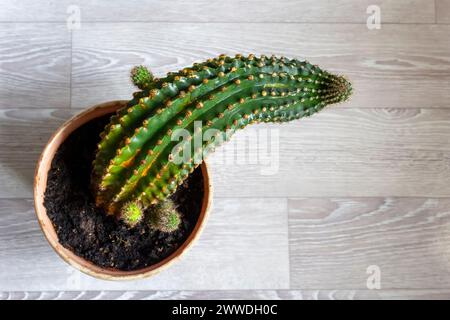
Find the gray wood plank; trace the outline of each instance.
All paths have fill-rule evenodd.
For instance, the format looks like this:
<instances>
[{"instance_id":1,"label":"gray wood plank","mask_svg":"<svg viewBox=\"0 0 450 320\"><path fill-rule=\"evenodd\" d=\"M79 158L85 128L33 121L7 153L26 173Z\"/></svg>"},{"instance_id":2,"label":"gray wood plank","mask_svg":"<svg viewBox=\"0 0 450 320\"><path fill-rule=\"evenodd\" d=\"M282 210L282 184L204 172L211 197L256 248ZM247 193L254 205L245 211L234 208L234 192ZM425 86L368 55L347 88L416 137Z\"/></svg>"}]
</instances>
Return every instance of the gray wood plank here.
<instances>
[{"instance_id":1,"label":"gray wood plank","mask_svg":"<svg viewBox=\"0 0 450 320\"><path fill-rule=\"evenodd\" d=\"M131 67L138 64L146 64L159 76L221 53L234 54L238 52L248 53L284 55L308 60L330 71L347 75L354 84L355 92L351 101L345 106L366 108L383 107L390 108L439 107L448 108L450 99L450 44L448 40L450 25L383 25L381 30L368 30L365 25L339 24L230 24L128 23L116 24L84 24L82 29L74 32L74 52L72 106L78 108L113 99L129 99L133 90L128 77Z\"/></svg>"},{"instance_id":2,"label":"gray wood plank","mask_svg":"<svg viewBox=\"0 0 450 320\"><path fill-rule=\"evenodd\" d=\"M335 106L310 118L281 125L261 125L250 127L236 134L230 142L217 150L207 161L211 166L217 196L231 197L263 196L268 197L289 197L415 196L450 197L450 169L448 160L450 156L450 112L446 109L349 109L344 106ZM269 157L266 156L268 151L261 142L265 142L275 147ZM276 137L277 131L279 136L278 153L274 142L267 136ZM250 137L260 135L259 144L254 142L249 146ZM250 160L257 158L257 164L251 164Z\"/></svg>"},{"instance_id":3,"label":"gray wood plank","mask_svg":"<svg viewBox=\"0 0 450 320\"><path fill-rule=\"evenodd\" d=\"M51 135L60 125L74 113L73 111L58 109L0 109L0 198L15 198L32 197L32 189L35 167L40 154Z\"/></svg>"},{"instance_id":4,"label":"gray wood plank","mask_svg":"<svg viewBox=\"0 0 450 320\"><path fill-rule=\"evenodd\" d=\"M64 24L19 24L15 23L9 24L1 23L0 28L0 108L68 108L70 103L70 81L71 59L70 35ZM2 13L6 11L2 2Z\"/></svg>"},{"instance_id":5,"label":"gray wood plank","mask_svg":"<svg viewBox=\"0 0 450 320\"><path fill-rule=\"evenodd\" d=\"M65 21L68 16L67 9L71 4L80 7L82 21L136 21L219 22L306 22L365 23L367 18L366 10L369 5L379 5L382 11L382 21L388 23L429 23L434 22L434 1L424 0L397 0L393 1L371 0L337 0L332 2L325 0L280 0L276 1L264 0L234 0L222 1L192 0L188 2L180 0L168 1L161 1L149 0L128 2L126 6L120 1L63 0L56 2L47 2L41 3L30 0L2 0L3 9L0 13L0 21Z\"/></svg>"},{"instance_id":6,"label":"gray wood plank","mask_svg":"<svg viewBox=\"0 0 450 320\"><path fill-rule=\"evenodd\" d=\"M446 23L446 24L450 23L450 1L448 0L435 0L436 2L436 12L437 18L436 16L437 23Z\"/></svg>"},{"instance_id":7,"label":"gray wood plank","mask_svg":"<svg viewBox=\"0 0 450 320\"><path fill-rule=\"evenodd\" d=\"M71 275L71 271L59 257L50 247L44 237L41 231L34 213L33 204L33 200L14 200L2 199L0 202L0 232L2 240L0 247L0 287L4 290L16 290L13 288L20 288L25 291L27 287L37 290L44 287L50 290L58 290L57 283L63 283L66 281L54 276L57 274L65 274L67 279Z\"/></svg>"},{"instance_id":8,"label":"gray wood plank","mask_svg":"<svg viewBox=\"0 0 450 320\"><path fill-rule=\"evenodd\" d=\"M349 109L342 105L332 107L310 118L283 125L256 125L238 133L232 140L219 149L207 160L211 167L217 197L288 197L406 196L420 196L443 197L450 196L450 168L448 164L450 156L450 111L446 109ZM35 164L43 147L53 131L76 110L69 111L22 109L0 111L0 149L9 152L0 152L0 198L17 198L32 197L32 183ZM248 146L249 137L258 134L262 137L259 142L268 142L270 148L265 151L263 144ZM279 150L272 153L267 157L267 152L276 145L271 139L276 132L279 136ZM257 162L253 165L250 160L256 157Z\"/></svg>"},{"instance_id":9,"label":"gray wood plank","mask_svg":"<svg viewBox=\"0 0 450 320\"><path fill-rule=\"evenodd\" d=\"M244 200L230 199L214 199L212 213L201 238L188 253L177 263L160 274L148 279L136 281L115 282L98 280L77 271L61 260L46 242L34 215L31 200L9 199L0 200L0 291L119 290L182 290L267 289L289 289L289 266L287 216L286 200L253 198Z\"/></svg>"},{"instance_id":10,"label":"gray wood plank","mask_svg":"<svg viewBox=\"0 0 450 320\"><path fill-rule=\"evenodd\" d=\"M343 289L367 289L366 283L369 276L366 272L369 266L375 265L380 268L381 289L407 289L450 288L450 280L448 276L450 268L450 199L424 198L300 198L289 200L290 247L291 267L291 288L311 289L315 288L328 289L336 288Z\"/></svg>"},{"instance_id":11,"label":"gray wood plank","mask_svg":"<svg viewBox=\"0 0 450 320\"><path fill-rule=\"evenodd\" d=\"M188 299L192 300L201 299L247 299L256 300L260 299L285 300L349 300L372 299L415 299L419 300L428 299L450 299L450 289L427 289L425 290L230 290L220 291L216 290L198 291L49 291L35 292L31 291L17 292L0 292L0 300L127 300L131 299L142 300L181 300Z\"/></svg>"}]
</instances>

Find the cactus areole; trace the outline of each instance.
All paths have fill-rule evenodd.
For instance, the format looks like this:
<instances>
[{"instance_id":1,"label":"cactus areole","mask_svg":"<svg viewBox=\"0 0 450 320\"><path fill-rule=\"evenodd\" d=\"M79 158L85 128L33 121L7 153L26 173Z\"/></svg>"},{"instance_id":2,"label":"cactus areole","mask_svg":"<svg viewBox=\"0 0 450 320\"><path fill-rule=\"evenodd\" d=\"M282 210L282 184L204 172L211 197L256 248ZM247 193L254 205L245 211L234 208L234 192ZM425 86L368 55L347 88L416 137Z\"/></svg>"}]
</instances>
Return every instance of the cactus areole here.
<instances>
[{"instance_id":1,"label":"cactus areole","mask_svg":"<svg viewBox=\"0 0 450 320\"><path fill-rule=\"evenodd\" d=\"M352 86L344 77L331 74L308 62L282 57L251 56L237 55L233 57L222 55L174 73L169 73L163 78L154 78L146 68L141 66L134 68L131 73L132 82L140 89L126 107L117 112L103 131L94 162L91 182L97 206L104 208L108 214L115 215L131 226L140 220L138 209L142 208L142 216L148 207L165 201L200 163L205 156L224 141L228 140L235 131L248 125L263 122L287 122L312 115L328 105L345 101L351 94ZM208 129L217 129L210 139L202 139L200 145L191 142L196 134L203 135ZM188 132L188 137L182 140L177 132Z\"/></svg>"}]
</instances>

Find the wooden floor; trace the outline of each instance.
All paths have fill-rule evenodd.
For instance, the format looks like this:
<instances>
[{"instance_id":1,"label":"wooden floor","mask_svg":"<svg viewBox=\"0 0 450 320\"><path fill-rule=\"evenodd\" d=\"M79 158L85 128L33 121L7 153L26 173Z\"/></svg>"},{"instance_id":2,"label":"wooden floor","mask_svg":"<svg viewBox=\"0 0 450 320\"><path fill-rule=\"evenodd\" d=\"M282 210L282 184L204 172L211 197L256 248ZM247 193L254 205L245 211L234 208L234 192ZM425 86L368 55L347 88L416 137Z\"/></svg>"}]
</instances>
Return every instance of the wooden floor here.
<instances>
[{"instance_id":1,"label":"wooden floor","mask_svg":"<svg viewBox=\"0 0 450 320\"><path fill-rule=\"evenodd\" d=\"M142 1L138 2L71 0L52 1L2 0L0 11L0 299L205 298L355 299L362 298L450 298L450 0L314 0ZM355 93L350 102L330 108L309 119L276 127L279 131L280 166L277 175L261 175L261 165L220 164L232 145L221 148L210 160L215 191L212 215L200 240L181 262L154 278L127 282L105 282L84 275L64 263L48 245L35 219L32 201L32 182L35 163L50 134L68 118L88 106L105 101L129 98L132 92L128 77L129 69L136 64L147 64L158 76L221 53L234 54L238 52L284 55L308 60L332 72L344 74L354 83ZM381 30L369 30L366 25L368 5L381 6ZM77 5L81 11L81 29L69 30L66 23L69 5ZM381 272L381 289L370 289L367 284L369 266L377 266Z\"/></svg>"}]
</instances>

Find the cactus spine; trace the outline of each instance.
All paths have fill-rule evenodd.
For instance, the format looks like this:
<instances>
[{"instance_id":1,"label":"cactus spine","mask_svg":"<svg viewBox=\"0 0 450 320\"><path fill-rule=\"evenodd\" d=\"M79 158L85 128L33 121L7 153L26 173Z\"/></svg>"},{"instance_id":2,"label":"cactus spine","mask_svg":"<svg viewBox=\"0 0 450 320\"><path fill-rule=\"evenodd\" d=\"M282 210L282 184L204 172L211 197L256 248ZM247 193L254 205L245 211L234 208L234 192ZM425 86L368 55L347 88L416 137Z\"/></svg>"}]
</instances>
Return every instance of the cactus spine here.
<instances>
[{"instance_id":1,"label":"cactus spine","mask_svg":"<svg viewBox=\"0 0 450 320\"><path fill-rule=\"evenodd\" d=\"M125 205L135 201L145 208L166 199L200 163L198 159L210 152L223 141L229 139L233 132L250 124L262 122L284 122L312 115L327 105L347 100L352 90L350 83L342 77L331 74L307 62L293 59L249 55L245 57L238 55L234 58L222 55L174 73L169 73L165 78L155 79L145 68L139 67L132 71L132 79L141 91L135 93L133 99L113 117L101 135L102 139L98 146L98 151L93 164L92 182L97 205L105 207L108 213L123 216ZM217 129L215 135L202 142L202 148L194 148L195 144L187 142L181 146L178 141L172 141L171 136L176 129L186 129L191 137L205 133L209 129ZM189 151L192 156L183 163L175 163L172 158L181 151ZM195 121L201 121L201 126L196 126Z\"/></svg>"}]
</instances>

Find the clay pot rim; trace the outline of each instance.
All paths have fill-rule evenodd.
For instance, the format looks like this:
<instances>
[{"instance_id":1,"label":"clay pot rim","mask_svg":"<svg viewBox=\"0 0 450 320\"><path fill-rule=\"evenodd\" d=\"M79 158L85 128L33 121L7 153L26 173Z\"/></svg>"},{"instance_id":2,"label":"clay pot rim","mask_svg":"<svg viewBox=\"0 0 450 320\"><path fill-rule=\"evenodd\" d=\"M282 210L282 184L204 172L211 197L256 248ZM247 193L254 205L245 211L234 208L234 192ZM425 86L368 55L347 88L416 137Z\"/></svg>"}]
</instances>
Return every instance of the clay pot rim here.
<instances>
[{"instance_id":1,"label":"clay pot rim","mask_svg":"<svg viewBox=\"0 0 450 320\"><path fill-rule=\"evenodd\" d=\"M210 211L212 196L211 180L208 167L205 161L201 165L201 169L204 181L204 194L201 211L197 222L191 233L185 241L177 250L167 257L156 264L141 269L129 271L124 271L111 268L103 268L83 258L78 256L70 250L64 247L59 243L58 238L50 219L43 204L44 193L46 188L48 171L50 167L55 153L59 147L67 138L71 133L85 123L100 116L113 112L124 106L127 101L123 100L117 100L96 105L84 111L68 120L60 127L56 131L48 141L38 161L35 172L34 181L34 201L35 211L41 228L47 240L51 246L60 256L66 262L81 271L94 277L105 280L129 280L145 278L156 274L168 267L180 258L195 242L199 237L204 227Z\"/></svg>"}]
</instances>

